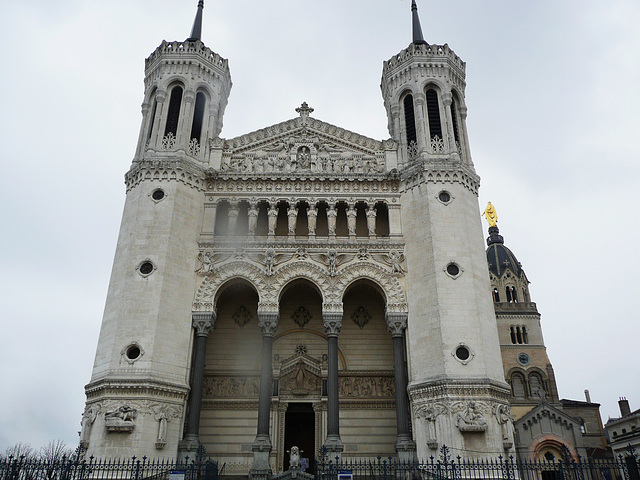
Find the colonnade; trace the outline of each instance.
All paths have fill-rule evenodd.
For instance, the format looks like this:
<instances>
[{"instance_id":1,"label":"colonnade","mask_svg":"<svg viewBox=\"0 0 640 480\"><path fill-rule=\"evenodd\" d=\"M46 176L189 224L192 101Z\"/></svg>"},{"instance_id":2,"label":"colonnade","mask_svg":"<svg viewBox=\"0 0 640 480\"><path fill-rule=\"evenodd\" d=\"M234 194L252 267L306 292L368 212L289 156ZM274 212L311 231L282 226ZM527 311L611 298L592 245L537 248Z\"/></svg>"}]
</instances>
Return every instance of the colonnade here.
<instances>
[{"instance_id":1,"label":"colonnade","mask_svg":"<svg viewBox=\"0 0 640 480\"><path fill-rule=\"evenodd\" d=\"M267 477L271 473L269 458L272 447L269 422L272 394L272 356L273 342L279 319L279 312L258 312L258 324L262 334L262 350L257 432L252 448L254 457L251 472L252 477ZM409 405L407 393L407 374L404 363L404 334L407 324L407 313L387 313L386 318L387 328L393 339L393 357L396 403L396 420L397 426L396 449L401 460L412 460L415 455L415 444L412 440L409 428ZM342 328L343 312L323 312L322 316L324 329L327 340L327 437L324 445L330 456L340 455L343 450L343 446L340 435L338 363L339 337ZM192 322L196 338L194 361L184 443L194 448L199 444L199 424L201 411L207 338L215 323L215 314L211 312L193 312Z\"/></svg>"},{"instance_id":2,"label":"colonnade","mask_svg":"<svg viewBox=\"0 0 640 480\"><path fill-rule=\"evenodd\" d=\"M290 202L283 200L272 202L267 201L253 202L242 201L235 203L223 200L213 206L209 206L209 210L214 209L214 219L211 233L217 236L266 236L351 237L385 237L389 235L389 211L385 202L379 201L375 203L338 201L311 201L303 200ZM212 216L210 210L206 216Z\"/></svg>"}]
</instances>

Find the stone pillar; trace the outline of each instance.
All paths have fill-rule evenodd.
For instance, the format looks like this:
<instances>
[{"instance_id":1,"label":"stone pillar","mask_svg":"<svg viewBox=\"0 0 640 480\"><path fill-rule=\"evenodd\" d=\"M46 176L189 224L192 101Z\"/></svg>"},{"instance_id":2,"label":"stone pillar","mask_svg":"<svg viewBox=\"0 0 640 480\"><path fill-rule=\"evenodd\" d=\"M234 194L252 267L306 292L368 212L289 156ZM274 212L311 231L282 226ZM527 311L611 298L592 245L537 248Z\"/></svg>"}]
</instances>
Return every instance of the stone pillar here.
<instances>
[{"instance_id":1,"label":"stone pillar","mask_svg":"<svg viewBox=\"0 0 640 480\"><path fill-rule=\"evenodd\" d=\"M166 125L166 122L164 104L168 93L164 90L158 90L155 97L157 104L156 114L152 128L152 135L149 141L149 147L154 150L159 150Z\"/></svg>"},{"instance_id":2,"label":"stone pillar","mask_svg":"<svg viewBox=\"0 0 640 480\"><path fill-rule=\"evenodd\" d=\"M418 153L428 152L427 145L430 145L430 139L425 119L424 108L426 101L426 97L424 93L417 93L413 95L414 101L414 107Z\"/></svg>"},{"instance_id":3,"label":"stone pillar","mask_svg":"<svg viewBox=\"0 0 640 480\"><path fill-rule=\"evenodd\" d=\"M179 117L179 123L178 123L176 144L180 150L181 149L188 151L188 147L190 140L191 125L193 114L193 109L196 94L195 91L186 88L183 94L181 110Z\"/></svg>"},{"instance_id":4,"label":"stone pillar","mask_svg":"<svg viewBox=\"0 0 640 480\"><path fill-rule=\"evenodd\" d=\"M411 437L409 423L409 407L407 391L407 374L404 364L404 332L407 326L407 313L387 313L386 317L387 327L393 338L394 372L396 399L397 436L395 448L401 461L414 461L416 457L416 446Z\"/></svg>"},{"instance_id":5,"label":"stone pillar","mask_svg":"<svg viewBox=\"0 0 640 480\"><path fill-rule=\"evenodd\" d=\"M193 312L192 317L192 324L195 331L196 339L194 365L191 381L191 386L188 405L188 413L186 430L184 438L180 445L180 450L181 454L188 454L188 452L195 452L199 445L199 429L204 377L205 361L207 338L215 323L215 316L213 312Z\"/></svg>"},{"instance_id":6,"label":"stone pillar","mask_svg":"<svg viewBox=\"0 0 640 480\"><path fill-rule=\"evenodd\" d=\"M462 146L463 153L462 155L467 164L473 166L473 164L470 153L470 149L467 134L466 122L467 114L467 107L465 106L459 105L458 109L460 118L459 133Z\"/></svg>"},{"instance_id":7,"label":"stone pillar","mask_svg":"<svg viewBox=\"0 0 640 480\"><path fill-rule=\"evenodd\" d=\"M367 221L368 232L370 238L374 238L376 235L376 217L377 213L375 209L374 205L370 205L366 213Z\"/></svg>"},{"instance_id":8,"label":"stone pillar","mask_svg":"<svg viewBox=\"0 0 640 480\"><path fill-rule=\"evenodd\" d=\"M447 140L443 139L448 146L449 151L452 159L456 161L460 161L460 156L458 150L455 139L455 133L453 127L453 122L451 113L452 95L450 92L447 92L442 95L442 100L445 112L446 124L446 134Z\"/></svg>"},{"instance_id":9,"label":"stone pillar","mask_svg":"<svg viewBox=\"0 0 640 480\"><path fill-rule=\"evenodd\" d=\"M399 105L391 105L391 117L389 120L389 130L393 132L392 135L394 140L399 143L401 142L401 134L400 136L401 128L401 116L400 118L401 111Z\"/></svg>"},{"instance_id":10,"label":"stone pillar","mask_svg":"<svg viewBox=\"0 0 640 480\"><path fill-rule=\"evenodd\" d=\"M270 413L272 390L272 349L273 339L278 323L278 312L258 312L259 326L262 332L262 340L261 373L258 418L257 435L252 447L254 457L250 473L252 479L266 479L270 477L272 472L270 467L269 458L272 447L269 431Z\"/></svg>"},{"instance_id":11,"label":"stone pillar","mask_svg":"<svg viewBox=\"0 0 640 480\"><path fill-rule=\"evenodd\" d=\"M327 391L328 404L327 405L327 435L325 446L330 459L340 455L344 448L340 437L339 426L339 403L338 380L338 338L342 325L342 312L323 312L323 323L328 342L328 368Z\"/></svg>"}]
</instances>

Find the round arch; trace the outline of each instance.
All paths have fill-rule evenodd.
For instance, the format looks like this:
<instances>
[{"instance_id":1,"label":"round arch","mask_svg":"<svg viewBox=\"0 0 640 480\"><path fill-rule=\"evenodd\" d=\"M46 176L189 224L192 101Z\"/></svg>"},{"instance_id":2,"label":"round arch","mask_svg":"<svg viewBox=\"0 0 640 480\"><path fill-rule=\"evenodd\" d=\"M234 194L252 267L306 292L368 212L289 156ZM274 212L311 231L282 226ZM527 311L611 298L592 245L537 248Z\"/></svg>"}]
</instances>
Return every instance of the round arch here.
<instances>
[{"instance_id":1,"label":"round arch","mask_svg":"<svg viewBox=\"0 0 640 480\"><path fill-rule=\"evenodd\" d=\"M257 267L247 263L238 261L229 263L212 271L212 273L203 279L196 293L193 304L193 311L215 311L215 306L222 287L229 281L235 278L244 280L250 284L258 294L259 301L262 302L266 295L267 287L262 277L264 273Z\"/></svg>"},{"instance_id":2,"label":"round arch","mask_svg":"<svg viewBox=\"0 0 640 480\"><path fill-rule=\"evenodd\" d=\"M319 266L306 262L294 262L279 269L274 277L274 281L271 293L271 301L277 303L281 297L287 285L291 282L297 279L304 279L312 283L319 293L323 302L326 303L328 296L328 291L329 278L326 272Z\"/></svg>"},{"instance_id":3,"label":"round arch","mask_svg":"<svg viewBox=\"0 0 640 480\"><path fill-rule=\"evenodd\" d=\"M397 278L386 270L376 265L362 262L348 266L341 271L335 289L336 300L341 301L350 285L360 279L365 279L378 286L379 290L383 293L383 299L388 310L407 312L407 305L405 293L400 283Z\"/></svg>"}]
</instances>

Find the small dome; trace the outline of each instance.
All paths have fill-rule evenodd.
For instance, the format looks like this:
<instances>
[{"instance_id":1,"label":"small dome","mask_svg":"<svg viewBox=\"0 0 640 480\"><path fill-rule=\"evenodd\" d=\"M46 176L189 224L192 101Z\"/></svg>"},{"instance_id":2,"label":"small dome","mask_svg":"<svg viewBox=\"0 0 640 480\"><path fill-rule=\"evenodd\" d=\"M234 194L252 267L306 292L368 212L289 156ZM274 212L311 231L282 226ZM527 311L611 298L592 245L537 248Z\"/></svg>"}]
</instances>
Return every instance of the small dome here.
<instances>
[{"instance_id":1,"label":"small dome","mask_svg":"<svg viewBox=\"0 0 640 480\"><path fill-rule=\"evenodd\" d=\"M487 239L488 248L486 252L489 271L498 278L502 277L508 268L519 278L523 275L523 271L520 263L510 249L505 246L503 237L499 235L498 227L490 227L489 232L490 235Z\"/></svg>"}]
</instances>

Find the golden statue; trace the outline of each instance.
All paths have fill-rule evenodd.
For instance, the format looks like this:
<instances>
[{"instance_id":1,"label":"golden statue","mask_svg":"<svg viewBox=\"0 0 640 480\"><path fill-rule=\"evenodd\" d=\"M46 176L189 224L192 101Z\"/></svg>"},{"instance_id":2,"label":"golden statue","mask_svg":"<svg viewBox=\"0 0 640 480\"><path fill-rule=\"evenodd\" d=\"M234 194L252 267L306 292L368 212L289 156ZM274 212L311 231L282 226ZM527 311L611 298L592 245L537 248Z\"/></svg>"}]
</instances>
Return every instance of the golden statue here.
<instances>
[{"instance_id":1,"label":"golden statue","mask_svg":"<svg viewBox=\"0 0 640 480\"><path fill-rule=\"evenodd\" d=\"M489 225L489 227L496 227L497 225L497 219L498 221L497 214L495 208L491 203L492 202L488 202L487 206L485 209L484 213L482 215L486 217L486 219Z\"/></svg>"}]
</instances>

